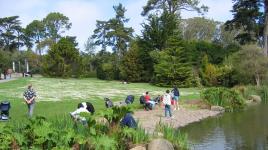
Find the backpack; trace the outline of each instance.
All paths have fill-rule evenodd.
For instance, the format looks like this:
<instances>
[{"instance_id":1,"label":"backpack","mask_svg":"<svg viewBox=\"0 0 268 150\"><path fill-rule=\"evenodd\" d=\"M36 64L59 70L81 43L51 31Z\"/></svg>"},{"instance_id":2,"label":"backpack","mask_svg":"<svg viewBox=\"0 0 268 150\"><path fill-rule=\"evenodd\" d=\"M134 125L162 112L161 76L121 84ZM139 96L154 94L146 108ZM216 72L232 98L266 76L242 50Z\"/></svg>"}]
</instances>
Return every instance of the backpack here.
<instances>
[{"instance_id":1,"label":"backpack","mask_svg":"<svg viewBox=\"0 0 268 150\"><path fill-rule=\"evenodd\" d=\"M134 96L132 95L128 95L125 100L126 105L127 104L130 104L134 102Z\"/></svg>"},{"instance_id":2,"label":"backpack","mask_svg":"<svg viewBox=\"0 0 268 150\"><path fill-rule=\"evenodd\" d=\"M106 108L114 107L113 106L113 102L109 99L105 101L105 104Z\"/></svg>"},{"instance_id":3,"label":"backpack","mask_svg":"<svg viewBox=\"0 0 268 150\"><path fill-rule=\"evenodd\" d=\"M140 104L145 104L145 98L146 97L142 96L140 98Z\"/></svg>"},{"instance_id":4,"label":"backpack","mask_svg":"<svg viewBox=\"0 0 268 150\"><path fill-rule=\"evenodd\" d=\"M161 100L161 98L162 97L158 96L153 100L158 104L159 104Z\"/></svg>"}]
</instances>

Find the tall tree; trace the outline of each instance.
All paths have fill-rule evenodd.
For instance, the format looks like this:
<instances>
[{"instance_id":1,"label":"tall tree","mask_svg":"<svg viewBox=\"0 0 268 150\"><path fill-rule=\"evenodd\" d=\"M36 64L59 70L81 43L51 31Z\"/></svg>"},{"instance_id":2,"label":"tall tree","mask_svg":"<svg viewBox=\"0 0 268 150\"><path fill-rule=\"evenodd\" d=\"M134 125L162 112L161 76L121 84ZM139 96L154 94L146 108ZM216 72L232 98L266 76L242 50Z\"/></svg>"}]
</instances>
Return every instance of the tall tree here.
<instances>
[{"instance_id":1,"label":"tall tree","mask_svg":"<svg viewBox=\"0 0 268 150\"><path fill-rule=\"evenodd\" d=\"M4 50L13 51L17 48L18 50L20 46L23 46L23 42L22 38L23 32L22 34L22 29L20 20L18 20L19 16L12 16L10 17L0 18L0 46L4 48Z\"/></svg>"},{"instance_id":2,"label":"tall tree","mask_svg":"<svg viewBox=\"0 0 268 150\"><path fill-rule=\"evenodd\" d=\"M54 13L49 13L43 20L44 25L45 27L46 33L46 37L52 39L53 42L55 43L61 38L61 34L65 32L65 31L70 29L72 24L69 22L69 18L58 12L52 12Z\"/></svg>"},{"instance_id":3,"label":"tall tree","mask_svg":"<svg viewBox=\"0 0 268 150\"><path fill-rule=\"evenodd\" d=\"M33 21L29 24L26 26L25 30L25 34L29 39L30 41L29 42L33 43L32 46L34 43L38 44L42 41L45 36L45 30L43 22L39 21L40 20L35 20ZM40 56L42 53L41 49L37 49L37 50Z\"/></svg>"},{"instance_id":4,"label":"tall tree","mask_svg":"<svg viewBox=\"0 0 268 150\"><path fill-rule=\"evenodd\" d=\"M7 69L8 69L10 68L12 63L11 60L11 52L7 51L2 51L4 50L0 49L0 79L1 77L2 72L4 76L4 79L6 79L6 73Z\"/></svg>"},{"instance_id":5,"label":"tall tree","mask_svg":"<svg viewBox=\"0 0 268 150\"><path fill-rule=\"evenodd\" d=\"M268 39L268 0L233 0L234 3L232 12L234 16L232 20L228 20L226 23L227 27L225 28L228 30L242 30L242 32L236 36L236 39L242 44L246 44L252 42L259 42L264 48L264 54L267 55L268 53L268 47L267 49Z\"/></svg>"},{"instance_id":6,"label":"tall tree","mask_svg":"<svg viewBox=\"0 0 268 150\"><path fill-rule=\"evenodd\" d=\"M69 77L76 74L75 70L77 69L77 64L79 61L79 53L78 49L75 48L76 44L70 37L64 37L66 38L61 38L58 43L52 45L51 50L49 50L45 60L44 67L45 73L51 76L68 77Z\"/></svg>"},{"instance_id":7,"label":"tall tree","mask_svg":"<svg viewBox=\"0 0 268 150\"><path fill-rule=\"evenodd\" d=\"M217 28L218 25L220 25L220 22L214 21L215 20L206 19L202 17L193 17L195 18L190 18L182 21L180 25L181 25L182 29L183 37L185 40L197 40L212 41L216 38L215 35Z\"/></svg>"},{"instance_id":8,"label":"tall tree","mask_svg":"<svg viewBox=\"0 0 268 150\"><path fill-rule=\"evenodd\" d=\"M161 10L159 11L167 10L169 14L179 14L181 10L196 11L199 13L202 13L207 11L208 9L208 7L203 5L199 6L199 0L148 0L146 6L143 7L143 11L142 14L143 16L148 15L149 12L154 10L156 11Z\"/></svg>"},{"instance_id":9,"label":"tall tree","mask_svg":"<svg viewBox=\"0 0 268 150\"><path fill-rule=\"evenodd\" d=\"M164 11L162 15L160 17L156 15L149 15L147 21L149 22L147 23L148 24L144 23L142 25L144 29L142 31L142 35L141 39L148 45L147 50L148 48L151 50L160 50L160 51L165 48L166 48L167 40L170 37L168 36L172 36L176 35L179 39L179 35L180 35L177 29L176 29L178 24L178 20L176 16L177 15L170 14L166 11Z\"/></svg>"},{"instance_id":10,"label":"tall tree","mask_svg":"<svg viewBox=\"0 0 268 150\"><path fill-rule=\"evenodd\" d=\"M257 86L259 86L261 85L263 81L267 81L268 65L268 61L267 57L264 56L261 49L254 45L247 45L243 47L242 50L237 52L232 55L231 60L231 66L240 74L240 78L249 80L253 78Z\"/></svg>"},{"instance_id":11,"label":"tall tree","mask_svg":"<svg viewBox=\"0 0 268 150\"><path fill-rule=\"evenodd\" d=\"M95 40L94 44L102 47L100 48L104 51L106 51L106 48L108 44L107 37L106 38L108 30L107 23L107 21L103 21L97 20L96 26L96 30L95 28L94 33L91 38Z\"/></svg>"},{"instance_id":12,"label":"tall tree","mask_svg":"<svg viewBox=\"0 0 268 150\"><path fill-rule=\"evenodd\" d=\"M155 71L154 83L161 86L171 86L176 85L182 87L187 87L194 86L195 84L193 73L191 65L187 62L187 57L185 57L184 49L180 46L180 40L171 37L168 41L168 47L162 51L160 52L155 52L159 54L155 58L158 62L154 65Z\"/></svg>"},{"instance_id":13,"label":"tall tree","mask_svg":"<svg viewBox=\"0 0 268 150\"><path fill-rule=\"evenodd\" d=\"M97 21L96 28L92 37L95 41L96 45L101 45L103 50L105 50L106 46L110 46L112 49L114 53L118 55L119 59L123 57L127 50L129 43L130 42L132 38L132 34L134 30L130 27L125 27L125 23L126 23L130 20L126 18L125 19L125 14L126 10L121 3L117 6L113 6L116 16L112 18L107 21Z\"/></svg>"},{"instance_id":14,"label":"tall tree","mask_svg":"<svg viewBox=\"0 0 268 150\"><path fill-rule=\"evenodd\" d=\"M134 30L130 27L125 27L125 23L126 23L130 20L126 18L125 19L125 14L126 10L120 2L118 6L113 6L114 10L116 14L115 18L113 18L109 20L107 25L109 30L107 34L107 39L108 37L109 44L112 48L115 53L120 57L118 58L122 58L126 52L130 41L131 41L132 37L132 34Z\"/></svg>"},{"instance_id":15,"label":"tall tree","mask_svg":"<svg viewBox=\"0 0 268 150\"><path fill-rule=\"evenodd\" d=\"M141 60L139 56L139 48L137 42L133 40L133 43L132 41L129 49L124 57L122 61L122 64L120 68L121 78L127 81L136 82L142 81L142 70L145 70L142 65Z\"/></svg>"}]
</instances>

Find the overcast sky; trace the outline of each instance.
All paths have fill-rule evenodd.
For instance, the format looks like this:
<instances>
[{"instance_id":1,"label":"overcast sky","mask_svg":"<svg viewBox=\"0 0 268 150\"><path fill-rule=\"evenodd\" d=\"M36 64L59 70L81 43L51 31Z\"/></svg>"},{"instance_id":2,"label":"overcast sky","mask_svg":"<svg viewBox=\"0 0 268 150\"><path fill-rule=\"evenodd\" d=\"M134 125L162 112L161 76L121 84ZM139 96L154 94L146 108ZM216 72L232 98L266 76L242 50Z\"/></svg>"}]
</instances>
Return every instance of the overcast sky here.
<instances>
[{"instance_id":1,"label":"overcast sky","mask_svg":"<svg viewBox=\"0 0 268 150\"><path fill-rule=\"evenodd\" d=\"M0 0L0 18L5 17L17 15L19 16L23 27L24 27L32 21L35 20L40 20L44 18L48 13L53 12L58 12L62 13L69 18L72 25L71 29L65 35L76 36L79 44L79 47L82 51L84 48L83 46L89 36L91 36L96 24L96 20L103 20L105 21L115 16L115 14L112 6L122 3L127 10L125 14L126 18L130 18L130 22L126 25L129 27L133 27L135 31L135 34L140 34L141 26L140 24L143 22L144 18L140 14L142 11L142 7L146 4L147 0ZM224 22L227 20L232 18L232 15L230 11L232 7L232 0L200 0L202 4L206 4L209 8L209 12L205 14L205 17L211 19ZM182 18L188 18L198 16L198 14L194 12L182 12Z\"/></svg>"}]
</instances>

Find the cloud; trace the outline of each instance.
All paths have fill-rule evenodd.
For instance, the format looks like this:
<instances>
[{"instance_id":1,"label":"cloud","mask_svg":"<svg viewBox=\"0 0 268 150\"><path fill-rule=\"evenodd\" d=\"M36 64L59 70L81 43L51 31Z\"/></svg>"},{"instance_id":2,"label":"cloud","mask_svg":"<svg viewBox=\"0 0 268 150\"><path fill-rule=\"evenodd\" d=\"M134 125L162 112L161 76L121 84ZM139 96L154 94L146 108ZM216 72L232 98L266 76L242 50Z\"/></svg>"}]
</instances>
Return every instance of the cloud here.
<instances>
[{"instance_id":1,"label":"cloud","mask_svg":"<svg viewBox=\"0 0 268 150\"><path fill-rule=\"evenodd\" d=\"M94 28L95 30L96 19L101 17L101 9L95 4L90 2L73 0L69 1L62 1L56 5L55 10L62 13L69 18L72 25L71 29L65 34L72 36L77 36L77 40L79 44L80 49L83 49L83 46L89 36L92 35Z\"/></svg>"},{"instance_id":2,"label":"cloud","mask_svg":"<svg viewBox=\"0 0 268 150\"><path fill-rule=\"evenodd\" d=\"M96 20L102 20L106 21L111 18L115 16L115 13L112 6L122 3L127 10L126 15L125 13L126 18L130 18L130 21L125 25L128 27L133 27L135 31L135 34L140 34L140 30L142 29L141 24L145 19L139 14L142 12L142 6L146 5L147 0L0 0L0 18L10 16L19 15L23 28L28 24L34 20L42 20L45 16L51 12L58 12L62 13L69 18L72 24L72 28L66 32L66 35L77 36L77 40L79 44L79 48L83 50L83 46L89 36L91 36L96 26ZM201 0L201 2L210 7L209 12L205 16L208 18L212 18L218 21L225 21L233 16L229 13L232 8L232 0ZM182 17L185 18L193 17L199 15L196 13L182 11Z\"/></svg>"},{"instance_id":3,"label":"cloud","mask_svg":"<svg viewBox=\"0 0 268 150\"><path fill-rule=\"evenodd\" d=\"M141 8L145 5L146 5L147 0L140 0L138 1L133 1L129 3L125 6L127 10L126 15L125 13L126 18L130 18L130 20L128 24L128 26L130 26L135 30L135 34L141 35L140 34L140 32L142 28L141 23L143 23L144 17L143 17L140 15L143 9Z\"/></svg>"},{"instance_id":4,"label":"cloud","mask_svg":"<svg viewBox=\"0 0 268 150\"><path fill-rule=\"evenodd\" d=\"M232 0L201 0L200 3L201 4L203 4L209 7L209 9L207 13L205 13L205 17L211 19L218 21L224 22L232 18L232 14L231 14L230 10L232 10ZM197 12L187 11L182 11L182 18L188 18L200 16L198 17L202 16L196 13Z\"/></svg>"}]
</instances>

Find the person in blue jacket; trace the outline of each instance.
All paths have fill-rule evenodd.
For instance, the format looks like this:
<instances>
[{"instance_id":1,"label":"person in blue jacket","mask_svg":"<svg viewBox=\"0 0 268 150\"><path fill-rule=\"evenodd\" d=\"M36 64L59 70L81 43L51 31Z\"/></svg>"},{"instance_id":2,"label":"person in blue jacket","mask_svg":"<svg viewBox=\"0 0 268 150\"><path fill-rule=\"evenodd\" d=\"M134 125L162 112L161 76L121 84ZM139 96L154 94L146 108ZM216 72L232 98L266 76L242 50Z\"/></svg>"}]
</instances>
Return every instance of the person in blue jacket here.
<instances>
[{"instance_id":1,"label":"person in blue jacket","mask_svg":"<svg viewBox=\"0 0 268 150\"><path fill-rule=\"evenodd\" d=\"M135 128L133 129L137 128L137 124L131 113L127 113L123 118L120 123L121 127L125 127L126 126L130 128Z\"/></svg>"}]
</instances>

